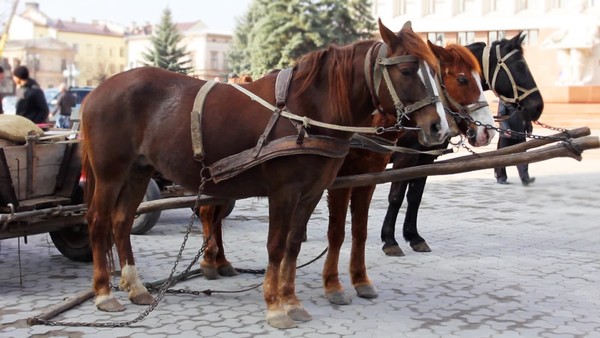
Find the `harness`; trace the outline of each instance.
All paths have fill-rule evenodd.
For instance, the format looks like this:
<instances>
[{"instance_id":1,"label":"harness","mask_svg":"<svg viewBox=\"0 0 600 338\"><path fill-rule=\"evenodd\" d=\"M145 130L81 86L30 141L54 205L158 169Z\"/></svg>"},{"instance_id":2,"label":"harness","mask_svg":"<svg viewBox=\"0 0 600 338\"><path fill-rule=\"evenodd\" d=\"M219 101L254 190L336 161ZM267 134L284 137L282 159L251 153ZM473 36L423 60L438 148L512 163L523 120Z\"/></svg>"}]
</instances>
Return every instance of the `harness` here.
<instances>
[{"instance_id":1,"label":"harness","mask_svg":"<svg viewBox=\"0 0 600 338\"><path fill-rule=\"evenodd\" d=\"M485 46L482 54L483 68L483 74L487 83L488 83L490 87L503 103L508 104L515 104L519 107L522 100L531 94L540 90L536 87L527 89L517 86L513 76L505 62L519 50L514 49L503 57L501 56L500 47L498 43L495 47L497 63L492 73L490 73L490 66L491 46ZM505 71L511 83L513 90L513 98L508 98L496 92L495 87L497 76L501 69ZM519 91L521 91L522 95L519 95ZM490 74L492 75L490 81Z\"/></svg>"},{"instance_id":2,"label":"harness","mask_svg":"<svg viewBox=\"0 0 600 338\"><path fill-rule=\"evenodd\" d=\"M428 91L431 95L409 106L405 106L398 97L386 66L407 62L419 62L421 71L425 74L426 70L424 63L414 56L408 55L386 58L387 46L383 43L379 43L381 48L372 68L373 77L371 79L371 55L376 45L371 46L365 58L366 82L373 99L373 103L379 112L383 112L379 99L379 88L383 78L393 101L398 122L392 128L374 127L354 127L331 124L315 120L305 116L301 116L291 113L286 106L287 92L293 76L293 68L288 68L279 72L276 80L275 89L276 104L275 106L238 84L229 84L272 112L271 117L266 126L255 147L219 160L205 168L208 172L208 177L216 183L237 175L246 170L276 157L300 154L312 154L334 158L342 158L347 155L350 145L350 140L320 135L308 135L307 130L310 125L329 129L354 133L379 134L390 130L397 131L405 129L418 130L420 128L409 128L401 125L404 118L409 119L408 115L430 104L434 104L440 101L439 97L433 94L433 86L428 77L424 75L424 81ZM208 81L200 89L196 96L191 114L191 130L194 159L201 162L204 158L201 121L203 106L207 96L216 83L212 81ZM269 136L279 117L284 117L297 123L298 135L291 135L268 141Z\"/></svg>"}]
</instances>

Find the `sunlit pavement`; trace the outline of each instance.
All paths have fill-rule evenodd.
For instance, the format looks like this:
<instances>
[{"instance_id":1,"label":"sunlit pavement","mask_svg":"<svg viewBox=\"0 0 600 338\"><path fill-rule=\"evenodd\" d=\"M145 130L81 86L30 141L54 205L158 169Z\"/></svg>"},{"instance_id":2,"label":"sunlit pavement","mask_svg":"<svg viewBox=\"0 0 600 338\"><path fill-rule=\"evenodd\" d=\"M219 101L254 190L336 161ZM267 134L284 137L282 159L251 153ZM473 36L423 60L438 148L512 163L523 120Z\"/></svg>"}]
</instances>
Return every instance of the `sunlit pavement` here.
<instances>
[{"instance_id":1,"label":"sunlit pavement","mask_svg":"<svg viewBox=\"0 0 600 338\"><path fill-rule=\"evenodd\" d=\"M530 165L530 173L537 181L527 188L520 185L515 167L508 167L509 185L496 185L491 169L429 179L419 216L419 230L432 248L432 253L415 253L402 241L405 257L386 257L381 250L379 232L386 209L389 184L378 185L371 208L366 260L370 277L379 292L379 298L369 300L356 297L348 279L349 237L342 250L340 270L343 283L353 297L352 305L332 307L324 297L320 276L323 258L297 271L296 293L313 317L312 321L298 324L297 328L281 331L272 328L265 323L265 306L261 288L239 293L215 293L211 296L168 294L147 318L129 327L107 328L28 325L27 320L67 297L91 287L92 265L68 261L56 250L47 235L32 236L18 248L17 239L0 240L0 337L250 337L254 336L293 337L492 337L600 337L600 150L584 152L582 163L569 158L554 159ZM266 244L267 214L266 199L240 200L225 225L226 251L231 262L238 268L263 269L267 263ZM164 211L157 226L144 236L132 236L138 269L145 283L166 278L171 270L190 218L189 209ZM129 304L125 292L115 292L117 298L127 306L125 313L100 313L90 300L56 317L60 321L98 323L131 320L146 308ZM299 264L312 260L326 248L327 209L323 199L309 222L308 240L302 247ZM261 275L243 274L210 282L200 277L177 284L175 288L237 291L262 282ZM177 270L184 270L202 243L196 224ZM401 230L398 224L397 239L401 240ZM494 143L479 152L494 149Z\"/></svg>"}]
</instances>

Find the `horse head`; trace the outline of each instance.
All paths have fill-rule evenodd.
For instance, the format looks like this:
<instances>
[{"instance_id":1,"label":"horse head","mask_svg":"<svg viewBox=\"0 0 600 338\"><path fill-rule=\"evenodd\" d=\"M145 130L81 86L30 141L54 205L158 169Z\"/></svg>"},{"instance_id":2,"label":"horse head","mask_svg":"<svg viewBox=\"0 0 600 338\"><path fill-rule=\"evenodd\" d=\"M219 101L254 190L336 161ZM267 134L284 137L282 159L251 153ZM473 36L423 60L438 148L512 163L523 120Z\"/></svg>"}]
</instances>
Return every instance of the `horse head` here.
<instances>
[{"instance_id":1,"label":"horse head","mask_svg":"<svg viewBox=\"0 0 600 338\"><path fill-rule=\"evenodd\" d=\"M483 70L483 74L489 86L503 103L515 106L525 120L532 121L538 120L542 113L544 105L541 94L525 60L523 50L522 44L526 34L521 32L510 40L504 39L494 42L489 46L485 46L482 52Z\"/></svg>"},{"instance_id":2,"label":"horse head","mask_svg":"<svg viewBox=\"0 0 600 338\"><path fill-rule=\"evenodd\" d=\"M449 135L449 127L434 79L435 57L420 37L413 31L408 21L398 33L394 33L379 21L379 29L383 42L380 47L371 72L366 73L367 81L379 111L388 114L392 113L396 115L397 127L418 127L418 141L425 146L431 146L443 143ZM367 56L365 68L368 68L371 50Z\"/></svg>"},{"instance_id":3,"label":"horse head","mask_svg":"<svg viewBox=\"0 0 600 338\"><path fill-rule=\"evenodd\" d=\"M439 61L439 73L442 97L445 102L446 107L450 109L453 118L449 118L452 135L465 134L470 144L474 146L487 146L495 135L495 131L484 126L494 124L492 113L483 93L478 62L474 55L466 48L457 44L450 44L444 48L427 41L428 46Z\"/></svg>"}]
</instances>

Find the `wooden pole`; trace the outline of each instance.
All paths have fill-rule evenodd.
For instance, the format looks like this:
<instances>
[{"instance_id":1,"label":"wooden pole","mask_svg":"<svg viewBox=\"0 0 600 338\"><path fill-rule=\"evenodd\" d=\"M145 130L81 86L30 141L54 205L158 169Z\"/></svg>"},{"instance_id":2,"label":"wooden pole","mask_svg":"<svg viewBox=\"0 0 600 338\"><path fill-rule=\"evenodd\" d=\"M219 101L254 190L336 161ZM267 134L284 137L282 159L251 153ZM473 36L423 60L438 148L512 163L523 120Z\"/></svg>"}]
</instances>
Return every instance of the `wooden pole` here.
<instances>
[{"instance_id":1,"label":"wooden pole","mask_svg":"<svg viewBox=\"0 0 600 338\"><path fill-rule=\"evenodd\" d=\"M27 324L32 325L43 324L43 321L49 320L53 318L59 314L76 306L92 298L95 294L93 289L88 290L80 292L76 294L72 297L66 299L60 303L53 306L49 308L44 312L37 316L27 319Z\"/></svg>"},{"instance_id":2,"label":"wooden pole","mask_svg":"<svg viewBox=\"0 0 600 338\"><path fill-rule=\"evenodd\" d=\"M329 189L343 188L379 184L389 182L406 180L420 177L453 174L502 166L509 166L518 164L538 162L557 157L571 157L577 160L581 160L581 156L563 144L556 144L544 148L522 153L501 155L497 156L478 158L471 157L471 159L459 162L443 163L436 163L429 165L424 165L401 169L396 169L375 173L338 177ZM600 141L598 137L594 136L588 136L583 138L577 139L572 141L573 145L581 150L600 148Z\"/></svg>"}]
</instances>

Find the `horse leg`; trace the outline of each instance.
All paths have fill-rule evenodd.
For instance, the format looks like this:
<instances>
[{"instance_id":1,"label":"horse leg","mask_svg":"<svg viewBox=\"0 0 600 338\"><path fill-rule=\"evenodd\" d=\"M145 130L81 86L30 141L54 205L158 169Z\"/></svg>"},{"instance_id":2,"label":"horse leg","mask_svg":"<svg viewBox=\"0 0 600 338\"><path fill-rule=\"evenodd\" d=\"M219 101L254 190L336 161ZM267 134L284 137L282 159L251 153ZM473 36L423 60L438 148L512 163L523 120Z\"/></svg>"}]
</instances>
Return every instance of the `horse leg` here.
<instances>
[{"instance_id":1,"label":"horse leg","mask_svg":"<svg viewBox=\"0 0 600 338\"><path fill-rule=\"evenodd\" d=\"M263 286L263 294L267 307L266 320L269 325L276 328L291 328L296 327L296 323L287 313L283 306L282 300L280 296L280 289L284 286L279 284L280 275L283 273L282 268L282 261L287 248L287 242L291 221L299 200L299 195L283 192L279 194L272 192L269 196L269 227L267 243L268 257L269 262L266 271Z\"/></svg>"},{"instance_id":2,"label":"horse leg","mask_svg":"<svg viewBox=\"0 0 600 338\"><path fill-rule=\"evenodd\" d=\"M410 181L407 197L407 207L405 219L403 227L403 235L406 241L409 242L413 250L417 252L430 252L431 250L427 243L419 234L417 230L417 226L418 212L426 183L427 177L423 177L421 178L414 179Z\"/></svg>"},{"instance_id":3,"label":"horse leg","mask_svg":"<svg viewBox=\"0 0 600 338\"><path fill-rule=\"evenodd\" d=\"M381 239L384 244L382 249L387 256L404 256L403 252L395 238L395 228L397 217L403 202L407 187L407 181L397 181L391 183L390 191L388 195L388 208L383 223L381 231Z\"/></svg>"},{"instance_id":4,"label":"horse leg","mask_svg":"<svg viewBox=\"0 0 600 338\"><path fill-rule=\"evenodd\" d=\"M131 245L130 234L137 208L143 199L152 171L139 169L141 171L134 171L127 180L118 197L115 211L113 213L113 232L116 246L119 256L119 260L121 268L121 279L119 283L119 289L129 292L128 297L132 303L139 305L150 305L154 300L145 287L139 277L137 270Z\"/></svg>"},{"instance_id":5,"label":"horse leg","mask_svg":"<svg viewBox=\"0 0 600 338\"><path fill-rule=\"evenodd\" d=\"M102 311L113 312L125 310L125 307L111 294L111 290L109 285L110 279L108 256L112 248L112 236L111 232L112 224L111 215L112 205L107 201L113 201L116 199L110 197L118 195L118 187L113 183L105 183L97 182L93 191L93 195L86 215L90 237L90 242L93 254L93 287L96 295L95 302L96 307Z\"/></svg>"},{"instance_id":6,"label":"horse leg","mask_svg":"<svg viewBox=\"0 0 600 338\"><path fill-rule=\"evenodd\" d=\"M283 306L288 316L297 322L304 322L309 321L313 318L305 309L297 297L295 291L295 281L297 258L300 251L303 240L304 234L306 234L307 224L316 206L320 200L322 193L315 196L311 195L300 199L290 223L292 224L287 237L286 251L281 266L279 288Z\"/></svg>"},{"instance_id":7,"label":"horse leg","mask_svg":"<svg viewBox=\"0 0 600 338\"><path fill-rule=\"evenodd\" d=\"M328 250L324 264L322 276L325 292L325 296L331 304L342 305L346 305L351 303L351 297L345 293L342 285L339 279L339 274L338 270L340 249L344 241L346 216L352 190L349 188L341 188L343 189L328 190L328 206L329 210L328 239Z\"/></svg>"},{"instance_id":8,"label":"horse leg","mask_svg":"<svg viewBox=\"0 0 600 338\"><path fill-rule=\"evenodd\" d=\"M352 245L350 261L350 274L352 283L359 297L370 299L375 298L379 295L367 275L365 257L365 245L367 237L369 207L371 202L375 186L354 187L351 198L352 232Z\"/></svg>"},{"instance_id":9,"label":"horse leg","mask_svg":"<svg viewBox=\"0 0 600 338\"><path fill-rule=\"evenodd\" d=\"M201 264L201 268L203 276L208 279L216 279L220 276L233 276L239 274L226 258L224 252L222 233L222 220L226 210L225 206L221 205L200 206L200 218L203 225L203 233L204 239L207 243L204 254L204 258Z\"/></svg>"}]
</instances>

